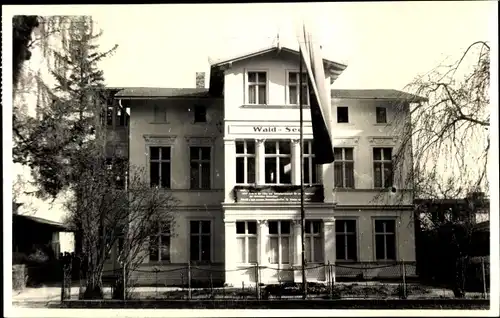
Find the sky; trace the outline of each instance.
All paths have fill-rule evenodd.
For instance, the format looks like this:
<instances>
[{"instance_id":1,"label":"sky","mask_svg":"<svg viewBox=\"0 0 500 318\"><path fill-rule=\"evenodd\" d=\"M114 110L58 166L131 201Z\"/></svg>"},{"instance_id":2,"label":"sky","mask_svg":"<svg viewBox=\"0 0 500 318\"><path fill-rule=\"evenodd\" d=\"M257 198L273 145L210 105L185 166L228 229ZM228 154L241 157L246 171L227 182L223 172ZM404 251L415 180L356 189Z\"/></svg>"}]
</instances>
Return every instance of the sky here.
<instances>
[{"instance_id":1,"label":"sky","mask_svg":"<svg viewBox=\"0 0 500 318\"><path fill-rule=\"evenodd\" d=\"M208 56L217 58L255 50L272 45L279 33L281 45L296 48L294 21L303 18L314 23L317 37L323 46L324 58L344 63L349 66L335 84L334 88L386 88L401 89L419 74L425 73L446 59L457 59L469 44L478 40L492 40L497 21L492 18L496 8L495 1L427 2L409 2L300 3L276 4L216 4L117 6L107 6L91 12L99 27L104 32L100 42L102 49L110 48L115 44L120 45L115 55L101 64L105 74L107 84L111 86L140 86L193 87L195 82L195 71L209 71Z\"/></svg>"}]
</instances>

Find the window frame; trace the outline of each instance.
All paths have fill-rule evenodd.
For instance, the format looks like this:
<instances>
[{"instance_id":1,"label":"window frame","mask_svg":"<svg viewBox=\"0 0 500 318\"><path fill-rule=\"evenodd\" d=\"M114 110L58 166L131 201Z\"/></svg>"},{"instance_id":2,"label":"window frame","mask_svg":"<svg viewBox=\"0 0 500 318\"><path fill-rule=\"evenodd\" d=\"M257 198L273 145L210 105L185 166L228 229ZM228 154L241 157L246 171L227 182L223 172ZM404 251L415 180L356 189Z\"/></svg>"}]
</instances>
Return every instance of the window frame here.
<instances>
[{"instance_id":1,"label":"window frame","mask_svg":"<svg viewBox=\"0 0 500 318\"><path fill-rule=\"evenodd\" d=\"M299 75L300 71L298 70L288 70L286 73L286 104L288 105L297 106L295 105L300 105L300 86L299 88L300 79ZM302 85L305 89L306 100L303 106L307 106L306 107L310 105L310 98L308 80L308 76L307 72L302 72L306 77L306 81ZM291 98L290 87L293 86L297 87L297 94L296 92L297 103L291 103ZM297 82L295 83L291 83L290 80L290 76L291 74L295 75L295 77Z\"/></svg>"},{"instance_id":2,"label":"window frame","mask_svg":"<svg viewBox=\"0 0 500 318\"><path fill-rule=\"evenodd\" d=\"M325 260L324 245L324 224L322 220L305 220L305 229L304 233L306 242L309 241L309 245L311 250L310 252L312 260L307 260L307 255L308 253L306 249L306 263L311 264L323 264ZM322 251L320 260L315 260L315 245L314 240L316 238L320 238L320 246ZM319 224L319 233L314 233L314 223ZM305 247L308 245L304 244L304 246ZM307 232L309 228L309 233Z\"/></svg>"},{"instance_id":3,"label":"window frame","mask_svg":"<svg viewBox=\"0 0 500 318\"><path fill-rule=\"evenodd\" d=\"M374 260L378 262L394 262L398 260L398 255L397 232L398 234L397 219L395 218L382 218L378 217L373 219L372 225L373 233L373 246ZM385 222L394 222L394 231L393 233L385 231L386 224L384 224L384 232L376 232L376 224L378 221ZM388 250L387 241L387 235L394 235L394 259L387 258L387 248ZM377 236L384 236L384 259L377 259Z\"/></svg>"},{"instance_id":4,"label":"window frame","mask_svg":"<svg viewBox=\"0 0 500 318\"><path fill-rule=\"evenodd\" d=\"M244 260L243 262L237 261L238 264L257 264L258 260L258 247L259 243L258 238L258 222L254 220L237 220L239 221L235 221L235 228L236 240L240 239L244 239ZM250 252L249 245L249 239L251 238L255 238L255 254L256 258L254 262L251 262L249 259ZM250 234L248 230L248 223L250 222L255 223L256 227L256 233L254 234ZM245 228L245 232L246 233L242 234L237 233L237 223L244 223Z\"/></svg>"},{"instance_id":5,"label":"window frame","mask_svg":"<svg viewBox=\"0 0 500 318\"><path fill-rule=\"evenodd\" d=\"M158 233L155 235L150 235L149 240L148 261L150 263L170 263L171 261L172 239L172 225L169 221L168 224L169 225L165 225L164 230L168 227L168 230L164 231L162 231L162 227L158 225ZM158 255L158 259L156 260L151 260L151 237L157 237L158 241L157 251ZM168 260L163 260L162 257L161 248L162 244L162 239L164 236L169 238L168 241L169 241L168 246Z\"/></svg>"},{"instance_id":6,"label":"window frame","mask_svg":"<svg viewBox=\"0 0 500 318\"><path fill-rule=\"evenodd\" d=\"M208 110L207 106L203 105L194 105L193 110L193 123L197 124L201 124L208 123L208 117L207 119ZM204 120L197 120L197 111L201 109L203 109L204 113Z\"/></svg>"},{"instance_id":7,"label":"window frame","mask_svg":"<svg viewBox=\"0 0 500 318\"><path fill-rule=\"evenodd\" d=\"M381 106L376 106L376 113L375 111L376 117L376 123L379 124L387 124L387 107ZM383 109L384 111L384 116L383 121L379 121L379 109Z\"/></svg>"},{"instance_id":8,"label":"window frame","mask_svg":"<svg viewBox=\"0 0 500 318\"><path fill-rule=\"evenodd\" d=\"M339 163L342 165L342 186L338 188L335 182L336 179L334 175L334 188L339 189L355 189L356 187L356 180L354 172L355 168L355 147L349 146L339 146L333 148L335 154L335 149L341 149L342 151L342 160L335 160L333 164L334 164L334 174L335 174L335 165ZM347 187L347 176L346 171L347 171L346 167L346 163L352 163L352 177L353 183L352 187ZM346 149L352 149L352 160L347 160L346 157Z\"/></svg>"},{"instance_id":9,"label":"window frame","mask_svg":"<svg viewBox=\"0 0 500 318\"><path fill-rule=\"evenodd\" d=\"M394 186L394 170L393 153L394 147L390 146L378 146L376 147L372 147L371 156L372 154L372 159L373 181L373 185L374 189L386 189ZM386 163L391 163L391 172L392 178L390 186L385 186L385 179L384 167ZM382 185L377 187L376 182L376 173L375 164L380 162L381 166L381 181ZM391 149L391 157L389 160L385 160L384 155L383 149ZM381 154L381 159L376 161L375 156L375 150L380 148Z\"/></svg>"},{"instance_id":10,"label":"window frame","mask_svg":"<svg viewBox=\"0 0 500 318\"><path fill-rule=\"evenodd\" d=\"M188 259L191 264L209 264L213 263L214 253L213 242L214 244L213 231L214 223L212 219L197 218L195 219L188 219L187 225L188 229L187 234L188 232L188 252L189 254ZM203 237L205 237L208 236L210 240L209 243L209 261L202 260L202 243ZM197 237L198 241L198 260L191 260L191 253L193 236ZM210 226L210 233L202 233L202 222L209 222ZM198 222L198 232L193 234L191 231L191 222Z\"/></svg>"},{"instance_id":11,"label":"window frame","mask_svg":"<svg viewBox=\"0 0 500 318\"><path fill-rule=\"evenodd\" d=\"M303 165L307 165L307 169L309 173L309 176L315 175L316 182L308 182L308 180L305 180L306 173L305 172L305 166L304 169L304 185L310 186L319 185L323 182L322 181L320 170L320 165L314 164L315 155L313 149L313 139L304 139L304 148L307 147L307 152L303 149L302 153L303 159ZM300 174L299 179L300 181Z\"/></svg>"},{"instance_id":12,"label":"window frame","mask_svg":"<svg viewBox=\"0 0 500 318\"><path fill-rule=\"evenodd\" d=\"M293 255L291 255L291 249L293 236L292 233L292 220L268 220L268 236L269 252L271 252L271 238L278 238L278 262L276 263L273 262L273 257L271 254L269 258L269 263L275 265L277 264L282 265L291 265L293 261ZM288 263L283 263L282 246L282 238L288 238ZM277 226L278 232L277 234L271 234L269 230L270 223L277 222ZM283 222L288 222L289 226L289 234L283 234L281 230Z\"/></svg>"},{"instance_id":13,"label":"window frame","mask_svg":"<svg viewBox=\"0 0 500 318\"><path fill-rule=\"evenodd\" d=\"M283 185L287 186L293 184L293 166L292 161L293 157L292 144L291 140L287 139L280 139L282 140L274 139L270 139L268 140L264 140L263 145L264 150L263 152L264 158L263 156L264 166L263 164L264 172L264 185L269 185L278 186ZM290 174L290 183L282 183L281 181L280 168L279 170L280 164L280 158L289 158L291 167ZM276 167L276 181L278 182L272 183L266 183L266 158L275 158L276 160L275 169ZM280 154L279 149L279 142L287 142L290 147L290 154ZM271 154L265 153L265 149L266 143L270 143L274 141L276 148L276 152Z\"/></svg>"},{"instance_id":14,"label":"window frame","mask_svg":"<svg viewBox=\"0 0 500 318\"><path fill-rule=\"evenodd\" d=\"M211 190L213 187L213 180L212 176L213 166L212 168L213 162L213 147L208 145L189 145L188 150L189 148L189 171L190 181L189 190ZM207 189L202 186L202 164L208 162L209 166L209 184ZM191 163L198 163L198 187L193 187L193 182L191 176L191 168L192 170ZM210 152L209 159L202 159L202 148L208 148ZM198 157L195 159L191 158L191 148L198 148Z\"/></svg>"},{"instance_id":15,"label":"window frame","mask_svg":"<svg viewBox=\"0 0 500 318\"><path fill-rule=\"evenodd\" d=\"M166 123L168 122L167 117L167 110L165 106L163 106L155 104L154 106L153 104L153 123ZM161 118L159 120L158 117L160 117L158 114L161 114Z\"/></svg>"},{"instance_id":16,"label":"window frame","mask_svg":"<svg viewBox=\"0 0 500 318\"><path fill-rule=\"evenodd\" d=\"M350 123L349 108L348 106L337 106L337 110L336 114L337 118L337 123L342 124L348 124ZM347 121L339 121L339 111L341 108L344 109L346 109L347 113Z\"/></svg>"},{"instance_id":17,"label":"window frame","mask_svg":"<svg viewBox=\"0 0 500 318\"><path fill-rule=\"evenodd\" d=\"M149 171L150 187L152 188L153 187L151 177L151 163L155 162L159 164L159 185L155 186L161 189L171 189L172 187L172 155L173 147L169 145L148 145L148 151L149 156L148 157L149 161L148 165ZM162 172L161 167L164 162L170 163L169 164L169 171L170 179L168 182L168 187L163 187L162 184L162 180L161 176ZM151 149L153 148L159 148L159 159L152 159L151 156ZM163 148L169 148L170 158L164 160L161 155L162 153L161 149Z\"/></svg>"},{"instance_id":18,"label":"window frame","mask_svg":"<svg viewBox=\"0 0 500 318\"><path fill-rule=\"evenodd\" d=\"M249 69L245 71L245 104L255 106L264 105L268 105L269 101L269 71L265 69ZM259 85L265 85L265 99L264 103L259 103L259 89L260 91ZM250 103L250 86L256 86L255 97L255 103ZM249 82L249 75L252 73L256 73L256 82ZM265 73L266 78L265 82L260 82L259 79L258 73Z\"/></svg>"},{"instance_id":19,"label":"window frame","mask_svg":"<svg viewBox=\"0 0 500 318\"><path fill-rule=\"evenodd\" d=\"M253 139L235 139L235 154L236 158L243 158L244 166L244 173L243 177L244 181L243 183L239 183L237 179L237 173L235 173L235 185L256 185L257 169L257 141ZM248 182L248 159L253 157L254 161L254 182L252 183ZM248 153L248 145L249 140L254 143L254 154ZM244 153L237 153L237 143L243 142ZM235 169L237 169L237 163L235 163Z\"/></svg>"},{"instance_id":20,"label":"window frame","mask_svg":"<svg viewBox=\"0 0 500 318\"><path fill-rule=\"evenodd\" d=\"M355 240L355 259L347 259L349 258L342 259L338 257L337 250L336 246L336 261L341 262L351 263L358 262L359 258L359 244L358 231L359 233L358 224L358 219L354 218L337 218L335 221L335 239L337 243L337 236L342 235L345 239L344 250L344 254L348 257L348 242L347 238L349 235L354 236ZM347 222L354 222L354 226L355 232L347 232ZM344 222L344 232L337 232L337 222Z\"/></svg>"}]
</instances>

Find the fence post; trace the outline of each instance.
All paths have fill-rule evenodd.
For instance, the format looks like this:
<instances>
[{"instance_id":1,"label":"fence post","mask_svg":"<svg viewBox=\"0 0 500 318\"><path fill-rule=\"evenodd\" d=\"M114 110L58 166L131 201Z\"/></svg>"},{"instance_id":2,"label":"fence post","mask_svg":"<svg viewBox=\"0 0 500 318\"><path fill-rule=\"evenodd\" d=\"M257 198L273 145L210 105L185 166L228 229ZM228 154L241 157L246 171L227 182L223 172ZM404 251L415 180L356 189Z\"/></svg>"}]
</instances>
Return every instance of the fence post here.
<instances>
[{"instance_id":1,"label":"fence post","mask_svg":"<svg viewBox=\"0 0 500 318\"><path fill-rule=\"evenodd\" d=\"M259 275L259 266L258 261L255 267L255 272L256 290L256 298L258 299L262 298L260 296L260 292Z\"/></svg>"},{"instance_id":2,"label":"fence post","mask_svg":"<svg viewBox=\"0 0 500 318\"><path fill-rule=\"evenodd\" d=\"M123 295L122 293L123 300L126 300L126 277L125 279L126 273L125 264L123 261L122 270L122 277L123 283L122 281L123 289Z\"/></svg>"},{"instance_id":3,"label":"fence post","mask_svg":"<svg viewBox=\"0 0 500 318\"><path fill-rule=\"evenodd\" d=\"M483 283L484 299L488 298L487 297L487 293L486 276L485 269L484 256L481 260L482 278Z\"/></svg>"},{"instance_id":4,"label":"fence post","mask_svg":"<svg viewBox=\"0 0 500 318\"><path fill-rule=\"evenodd\" d=\"M189 260L188 263L188 298L190 301L192 296L191 289L191 265Z\"/></svg>"},{"instance_id":5,"label":"fence post","mask_svg":"<svg viewBox=\"0 0 500 318\"><path fill-rule=\"evenodd\" d=\"M327 268L328 276L329 294L329 298L332 299L333 299L333 283L332 274L332 270L331 265L329 260L328 262Z\"/></svg>"},{"instance_id":6,"label":"fence post","mask_svg":"<svg viewBox=\"0 0 500 318\"><path fill-rule=\"evenodd\" d=\"M402 261L402 270L403 286L403 296L402 294L403 299L405 299L407 298L406 281L406 274L405 263L406 262Z\"/></svg>"},{"instance_id":7,"label":"fence post","mask_svg":"<svg viewBox=\"0 0 500 318\"><path fill-rule=\"evenodd\" d=\"M61 304L64 301L65 297L65 290L66 280L65 267L64 260L61 260L62 268L61 266L62 272L62 277L63 275L61 290Z\"/></svg>"}]
</instances>

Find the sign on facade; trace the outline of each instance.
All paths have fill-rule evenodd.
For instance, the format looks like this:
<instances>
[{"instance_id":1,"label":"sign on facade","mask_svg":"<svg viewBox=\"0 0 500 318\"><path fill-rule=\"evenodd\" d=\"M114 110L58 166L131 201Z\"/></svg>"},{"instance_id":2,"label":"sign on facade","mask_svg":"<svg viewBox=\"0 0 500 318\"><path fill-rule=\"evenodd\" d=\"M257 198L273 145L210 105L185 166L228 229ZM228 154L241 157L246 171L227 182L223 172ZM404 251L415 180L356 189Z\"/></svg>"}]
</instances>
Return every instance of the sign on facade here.
<instances>
[{"instance_id":1,"label":"sign on facade","mask_svg":"<svg viewBox=\"0 0 500 318\"><path fill-rule=\"evenodd\" d=\"M254 189L244 189L246 188L235 189L235 201L244 203L252 202L295 203L300 203L300 189L278 190L268 187L270 188ZM323 192L321 187L306 187L304 190L304 202L323 202Z\"/></svg>"},{"instance_id":2,"label":"sign on facade","mask_svg":"<svg viewBox=\"0 0 500 318\"><path fill-rule=\"evenodd\" d=\"M229 134L243 134L247 135L260 134L274 135L272 134L287 135L298 135L300 132L300 126L282 125L229 125ZM312 126L304 126L304 135L312 135Z\"/></svg>"}]
</instances>

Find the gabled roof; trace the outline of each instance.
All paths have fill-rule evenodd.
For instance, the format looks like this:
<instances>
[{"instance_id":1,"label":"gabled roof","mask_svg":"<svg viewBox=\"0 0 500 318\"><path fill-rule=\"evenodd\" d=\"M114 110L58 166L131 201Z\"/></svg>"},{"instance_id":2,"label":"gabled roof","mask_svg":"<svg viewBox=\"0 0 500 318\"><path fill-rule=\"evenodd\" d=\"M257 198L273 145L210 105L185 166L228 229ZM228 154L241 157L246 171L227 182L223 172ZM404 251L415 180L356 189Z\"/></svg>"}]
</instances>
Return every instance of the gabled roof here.
<instances>
[{"instance_id":1,"label":"gabled roof","mask_svg":"<svg viewBox=\"0 0 500 318\"><path fill-rule=\"evenodd\" d=\"M210 97L208 89L204 88L172 88L150 87L129 87L127 88L123 88L114 96L120 98L167 98L171 97L182 98L205 98Z\"/></svg>"},{"instance_id":2,"label":"gabled roof","mask_svg":"<svg viewBox=\"0 0 500 318\"><path fill-rule=\"evenodd\" d=\"M373 99L394 100L414 102L422 102L427 101L427 98L404 92L392 89L331 89L331 95L332 99L336 98L341 99Z\"/></svg>"},{"instance_id":3,"label":"gabled roof","mask_svg":"<svg viewBox=\"0 0 500 318\"><path fill-rule=\"evenodd\" d=\"M251 58L264 55L273 52L277 53L284 52L294 54L298 57L299 53L298 51L286 47L272 46L266 48L237 55L230 58L226 58L222 60L215 61L211 63L211 67L218 67L232 63L242 61ZM323 59L324 63L331 67L335 67L338 71L342 71L346 69L347 65L329 60L327 59Z\"/></svg>"}]
</instances>

